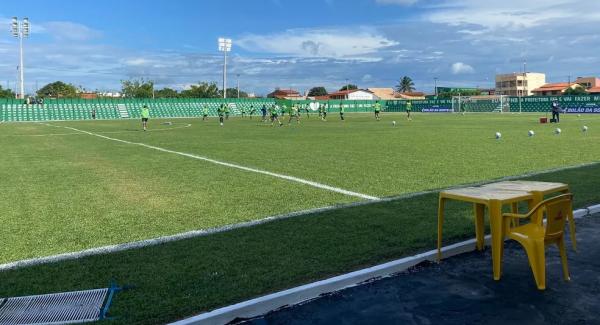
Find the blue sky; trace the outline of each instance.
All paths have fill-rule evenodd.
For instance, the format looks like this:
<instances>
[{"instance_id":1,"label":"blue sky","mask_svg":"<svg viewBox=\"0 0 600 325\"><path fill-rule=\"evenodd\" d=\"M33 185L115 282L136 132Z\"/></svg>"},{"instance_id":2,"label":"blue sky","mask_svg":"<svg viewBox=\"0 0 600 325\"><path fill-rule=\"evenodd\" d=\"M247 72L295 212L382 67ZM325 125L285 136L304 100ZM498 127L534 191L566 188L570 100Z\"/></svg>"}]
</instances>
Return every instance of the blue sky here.
<instances>
[{"instance_id":1,"label":"blue sky","mask_svg":"<svg viewBox=\"0 0 600 325\"><path fill-rule=\"evenodd\" d=\"M229 85L233 86L239 73L241 88L264 95L276 87L304 90L314 86L323 86L334 91L348 80L362 87L391 87L404 75L412 76L419 90L432 92L434 78L438 78L438 85L493 87L494 74L519 71L527 60L527 70L547 73L548 81L565 81L570 77L600 75L600 36L596 27L600 21L600 3L569 0L345 0L281 0L193 1L189 0L117 1L30 0L6 2L0 8L0 24L6 27L0 37L0 83L14 85L18 60L17 43L8 31L10 16L30 17L33 33L25 43L26 88L30 91L48 82L63 80L88 89L120 90L120 80L141 77L154 80L158 87L184 88L199 81L221 82L222 58L215 47L218 36L232 37L234 45L229 64Z\"/></svg>"}]
</instances>

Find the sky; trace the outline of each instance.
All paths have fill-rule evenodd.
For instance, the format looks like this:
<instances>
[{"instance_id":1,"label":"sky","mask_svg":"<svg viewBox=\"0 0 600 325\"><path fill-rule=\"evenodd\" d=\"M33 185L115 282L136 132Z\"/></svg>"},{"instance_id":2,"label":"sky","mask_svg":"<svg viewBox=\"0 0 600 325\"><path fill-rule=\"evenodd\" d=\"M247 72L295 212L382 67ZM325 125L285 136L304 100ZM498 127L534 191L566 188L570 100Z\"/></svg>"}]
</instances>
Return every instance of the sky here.
<instances>
[{"instance_id":1,"label":"sky","mask_svg":"<svg viewBox=\"0 0 600 325\"><path fill-rule=\"evenodd\" d=\"M546 73L548 82L566 82L570 78L600 75L600 34L597 27L600 22L600 1L550 0L283 0L144 0L53 0L3 1L0 11L0 25L5 32L0 34L0 85L15 88L18 60L18 40L10 35L10 17L30 17L32 34L24 41L26 91L30 93L50 82L61 80L89 90L119 91L121 80L140 78L154 81L157 88L169 87L180 90L202 81L215 82L221 87L223 57L216 46L219 36L233 39L233 47L228 59L228 87L234 87L238 79L242 90L264 95L276 88L292 88L302 91L321 85L333 92L348 82L363 87L394 87L402 76L409 76L414 80L417 90L432 93L436 77L438 86L469 87L494 87L495 74L523 71L525 61L527 71Z\"/></svg>"}]
</instances>

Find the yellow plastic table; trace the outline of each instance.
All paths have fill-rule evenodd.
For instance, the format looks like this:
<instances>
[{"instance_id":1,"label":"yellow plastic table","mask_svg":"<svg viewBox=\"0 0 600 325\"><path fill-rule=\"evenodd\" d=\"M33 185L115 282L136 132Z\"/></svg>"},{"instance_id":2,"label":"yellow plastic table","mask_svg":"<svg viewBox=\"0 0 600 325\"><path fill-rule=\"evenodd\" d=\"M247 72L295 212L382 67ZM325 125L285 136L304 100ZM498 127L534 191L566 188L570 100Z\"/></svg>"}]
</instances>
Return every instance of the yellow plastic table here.
<instances>
[{"instance_id":1,"label":"yellow plastic table","mask_svg":"<svg viewBox=\"0 0 600 325\"><path fill-rule=\"evenodd\" d=\"M447 200L456 200L466 202L470 202L474 204L476 224L477 249L483 249L484 239L484 210L487 205L490 216L491 240L494 279L499 281L501 273L501 264L503 252L503 245L506 223L509 219L503 220L502 215L502 206L508 204L513 205L519 202L533 200L533 194L526 191L499 189L497 188L483 187L471 187L441 191L439 197L438 222L438 260L441 260L442 233L445 204Z\"/></svg>"},{"instance_id":2,"label":"yellow plastic table","mask_svg":"<svg viewBox=\"0 0 600 325\"><path fill-rule=\"evenodd\" d=\"M502 182L493 183L485 185L482 187L506 190L510 190L525 191L529 192L533 195L533 199L530 204L529 209L543 201L546 195L557 193L564 194L571 192L567 184L550 182L528 181L504 181ZM576 242L575 235L576 229L572 210L567 216L567 220L569 223L570 235L573 248L576 250ZM514 206L512 210L515 210Z\"/></svg>"}]
</instances>

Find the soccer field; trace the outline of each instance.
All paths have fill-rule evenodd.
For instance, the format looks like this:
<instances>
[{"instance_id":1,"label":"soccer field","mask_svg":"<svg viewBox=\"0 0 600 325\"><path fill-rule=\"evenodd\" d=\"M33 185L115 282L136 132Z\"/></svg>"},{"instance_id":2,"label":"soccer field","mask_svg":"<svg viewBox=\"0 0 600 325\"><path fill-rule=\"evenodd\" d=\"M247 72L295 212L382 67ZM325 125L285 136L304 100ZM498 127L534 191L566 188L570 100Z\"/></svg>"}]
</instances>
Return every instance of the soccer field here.
<instances>
[{"instance_id":1,"label":"soccer field","mask_svg":"<svg viewBox=\"0 0 600 325\"><path fill-rule=\"evenodd\" d=\"M554 135L555 125L537 124L538 115L498 114L415 114L413 121L407 122L403 114L385 114L382 121L376 122L370 114L348 114L344 123L333 113L327 122L322 122L314 115L298 124L276 128L250 119L232 118L221 128L214 117L208 122L195 119L150 120L150 132L141 132L138 120L0 124L0 143L3 152L0 164L3 198L0 202L0 239L0 263L158 237L187 231L228 225L311 208L368 200L596 161L600 161L600 116L563 116L562 135ZM494 139L494 132L502 132L502 140ZM526 136L529 129L537 134L533 137ZM581 129L584 125L590 128L585 134ZM166 121L172 121L173 125L162 125Z\"/></svg>"}]
</instances>

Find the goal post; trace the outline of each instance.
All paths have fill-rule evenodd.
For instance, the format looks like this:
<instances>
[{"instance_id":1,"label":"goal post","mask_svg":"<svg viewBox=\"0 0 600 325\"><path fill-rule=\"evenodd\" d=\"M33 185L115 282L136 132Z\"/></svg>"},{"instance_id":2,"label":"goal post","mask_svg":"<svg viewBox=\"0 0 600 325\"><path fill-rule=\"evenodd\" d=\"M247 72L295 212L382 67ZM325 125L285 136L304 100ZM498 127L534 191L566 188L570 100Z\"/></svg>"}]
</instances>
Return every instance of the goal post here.
<instances>
[{"instance_id":1,"label":"goal post","mask_svg":"<svg viewBox=\"0 0 600 325\"><path fill-rule=\"evenodd\" d=\"M482 112L496 112L503 113L510 112L510 108L508 96L504 95L494 95L490 96L452 96L452 111L455 113Z\"/></svg>"}]
</instances>

